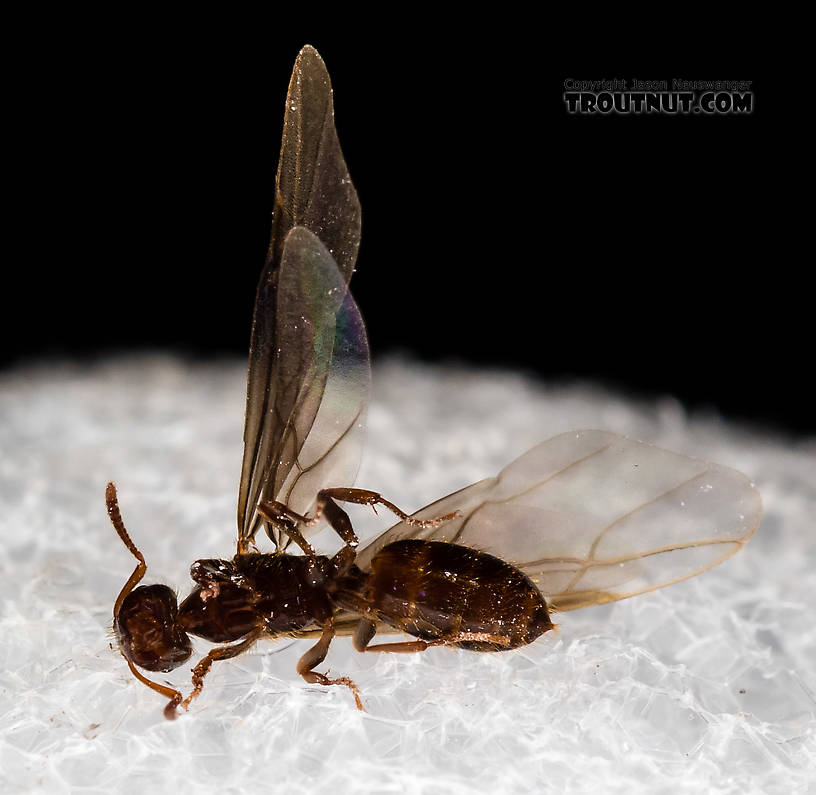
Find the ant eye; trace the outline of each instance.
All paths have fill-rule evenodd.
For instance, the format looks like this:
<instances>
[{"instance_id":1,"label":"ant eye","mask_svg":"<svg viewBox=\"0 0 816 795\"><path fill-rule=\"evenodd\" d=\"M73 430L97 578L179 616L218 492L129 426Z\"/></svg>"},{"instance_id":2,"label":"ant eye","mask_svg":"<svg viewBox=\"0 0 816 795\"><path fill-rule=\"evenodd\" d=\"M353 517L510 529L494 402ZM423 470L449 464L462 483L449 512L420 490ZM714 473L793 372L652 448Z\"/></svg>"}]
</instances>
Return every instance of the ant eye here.
<instances>
[{"instance_id":1,"label":"ant eye","mask_svg":"<svg viewBox=\"0 0 816 795\"><path fill-rule=\"evenodd\" d=\"M178 623L178 612L176 595L168 586L158 585L140 586L130 593L123 602L115 624L115 629L120 646L126 658L136 665L151 671L172 671L191 656L192 648L189 638Z\"/></svg>"}]
</instances>

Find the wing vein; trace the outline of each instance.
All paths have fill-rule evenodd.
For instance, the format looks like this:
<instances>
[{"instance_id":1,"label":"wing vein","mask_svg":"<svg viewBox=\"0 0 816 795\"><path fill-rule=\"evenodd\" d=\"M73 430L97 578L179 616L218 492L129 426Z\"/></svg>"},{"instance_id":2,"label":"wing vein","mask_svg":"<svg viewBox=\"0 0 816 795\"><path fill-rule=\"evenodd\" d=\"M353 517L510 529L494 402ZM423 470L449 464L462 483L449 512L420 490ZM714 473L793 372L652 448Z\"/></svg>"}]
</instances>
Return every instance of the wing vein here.
<instances>
[{"instance_id":1,"label":"wing vein","mask_svg":"<svg viewBox=\"0 0 816 795\"><path fill-rule=\"evenodd\" d=\"M575 567L560 569L547 569L547 573L565 573L574 572L576 568L584 572L593 568L601 568L625 563L646 558L665 553L685 549L700 548L719 545L734 544L744 545L748 540L743 537L730 537L719 539L711 539L673 544L649 550L636 554L619 556L603 559L584 560L579 558L562 557L554 558L544 558L524 563L524 569L531 569L543 566L548 563L562 563L567 564L574 563ZM573 583L565 588L565 592L572 590Z\"/></svg>"}]
</instances>

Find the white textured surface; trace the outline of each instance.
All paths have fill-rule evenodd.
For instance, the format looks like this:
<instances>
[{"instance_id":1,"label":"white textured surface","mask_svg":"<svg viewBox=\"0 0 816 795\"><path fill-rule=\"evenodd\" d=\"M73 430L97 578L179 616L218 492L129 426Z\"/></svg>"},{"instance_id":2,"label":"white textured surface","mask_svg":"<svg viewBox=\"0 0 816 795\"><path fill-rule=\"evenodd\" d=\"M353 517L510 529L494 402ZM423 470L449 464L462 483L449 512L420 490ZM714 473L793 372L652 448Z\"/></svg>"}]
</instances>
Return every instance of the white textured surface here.
<instances>
[{"instance_id":1,"label":"white textured surface","mask_svg":"<svg viewBox=\"0 0 816 795\"><path fill-rule=\"evenodd\" d=\"M688 418L676 403L638 404L592 389L552 389L518 376L388 363L378 367L360 486L377 489L409 511L498 469L541 439L572 428L602 427L741 469L759 484L767 512L761 528L742 553L701 577L636 599L560 615L560 630L519 651L494 655L435 649L420 655L359 655L346 638L335 641L327 661L334 674L349 674L361 686L368 713L358 713L346 689L306 686L293 669L308 642L265 642L253 653L216 666L189 714L172 723L162 719L163 700L132 679L108 634L112 603L134 563L109 526L103 500L106 480L116 479L124 519L150 565L147 581L163 581L187 594L189 564L198 557L232 555L243 405L243 365L231 362L205 366L155 358L114 361L92 368L51 367L5 374L0 386L0 790L59 792L279 791L296 792L805 792L816 783L816 621L816 445L723 425L712 418ZM391 524L358 509L352 516L364 535ZM167 677L186 688L186 666Z\"/></svg>"}]
</instances>

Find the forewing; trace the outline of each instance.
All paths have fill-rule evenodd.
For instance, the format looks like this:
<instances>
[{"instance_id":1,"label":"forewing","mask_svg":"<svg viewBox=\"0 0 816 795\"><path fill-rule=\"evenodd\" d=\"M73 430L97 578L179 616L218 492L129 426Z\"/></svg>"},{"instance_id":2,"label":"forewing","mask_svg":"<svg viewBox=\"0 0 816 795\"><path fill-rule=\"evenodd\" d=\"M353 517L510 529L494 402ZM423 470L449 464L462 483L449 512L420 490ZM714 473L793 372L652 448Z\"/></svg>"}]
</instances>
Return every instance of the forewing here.
<instances>
[{"instance_id":1,"label":"forewing","mask_svg":"<svg viewBox=\"0 0 816 795\"><path fill-rule=\"evenodd\" d=\"M350 292L346 292L331 329L326 329L315 357L320 362L305 369L301 396L285 429L280 453L273 457L273 465L279 469L274 483L270 480L268 500L273 493L276 499L301 515L313 512L318 491L323 488L351 486L355 481L362 454L365 425L365 416L370 390L370 357L365 327L359 310ZM300 529L307 536L319 530L323 523ZM326 362L323 351L323 343L331 348L331 356ZM315 413L316 401L322 383L322 397ZM337 285L330 290L340 291L342 287ZM329 256L323 248L323 256Z\"/></svg>"},{"instance_id":2,"label":"forewing","mask_svg":"<svg viewBox=\"0 0 816 795\"><path fill-rule=\"evenodd\" d=\"M296 60L287 95L282 144L278 167L270 253L272 260L276 259L290 229L296 226L305 226L317 235L331 253L346 282L350 280L356 260L360 239L360 204L342 153L334 123L333 94L330 79L323 60L314 48L306 46L300 52Z\"/></svg>"},{"instance_id":3,"label":"forewing","mask_svg":"<svg viewBox=\"0 0 816 795\"><path fill-rule=\"evenodd\" d=\"M335 130L331 84L323 61L314 49L307 46L298 54L287 94L283 136L277 175L271 240L266 262L258 286L251 334L244 436L244 452L237 513L239 538L249 538L256 524L255 508L265 476L262 470L267 461L259 459L259 453L282 433L282 428L269 427L286 420L292 414L299 391L294 389L280 390L279 355L287 355L277 335L280 325L276 320L279 274L285 242L290 231L297 225L305 226L318 236L332 254L344 282L348 283L354 269L360 237L360 204L346 166Z\"/></svg>"},{"instance_id":4,"label":"forewing","mask_svg":"<svg viewBox=\"0 0 816 795\"><path fill-rule=\"evenodd\" d=\"M253 468L249 474L246 537L250 537L263 521L256 510L259 500L280 500L300 514L310 510L318 489L335 485L352 485L359 465L365 412L370 384L369 350L361 315L333 258L321 241L307 228L297 227L288 234L282 257L276 300L276 336L281 352L275 367L275 396L257 442ZM273 532L277 544L282 540Z\"/></svg>"},{"instance_id":5,"label":"forewing","mask_svg":"<svg viewBox=\"0 0 816 795\"><path fill-rule=\"evenodd\" d=\"M460 510L463 516L436 528L419 529L400 522L359 553L357 564L366 569L376 551L397 538L414 537L452 542L476 548L505 559L525 571L557 610L567 610L629 597L688 578L718 564L739 550L756 530L762 513L758 490L744 475L727 467L673 453L633 439L602 431L580 431L561 434L535 447L504 469L496 478L486 479L444 498L414 514L422 519Z\"/></svg>"}]
</instances>

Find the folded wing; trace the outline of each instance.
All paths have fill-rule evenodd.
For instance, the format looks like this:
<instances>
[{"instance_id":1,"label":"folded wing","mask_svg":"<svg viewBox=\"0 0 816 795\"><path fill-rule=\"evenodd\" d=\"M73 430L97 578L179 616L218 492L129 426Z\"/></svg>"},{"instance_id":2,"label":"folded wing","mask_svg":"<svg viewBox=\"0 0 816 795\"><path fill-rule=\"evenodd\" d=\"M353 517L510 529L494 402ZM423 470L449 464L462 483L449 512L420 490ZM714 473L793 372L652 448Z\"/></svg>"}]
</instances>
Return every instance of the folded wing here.
<instances>
[{"instance_id":1,"label":"folded wing","mask_svg":"<svg viewBox=\"0 0 816 795\"><path fill-rule=\"evenodd\" d=\"M281 151L276 182L272 233L267 260L258 285L251 337L244 436L244 450L237 514L239 543L255 534L261 521L256 509L259 499L276 499L275 489L283 486L290 474L285 468L294 467L322 400L336 393L333 387L323 396L332 358L326 358L326 348L308 351L308 345L330 334L326 323L301 339L288 324L298 313L297 301L306 298L298 289L342 289L328 308L337 315L339 327L361 325L358 312L344 289L353 272L360 240L360 204L344 160L335 129L331 83L323 61L313 48L305 46L298 56L288 90ZM290 242L290 235L295 227L303 227L319 240L335 265L299 279L290 273L287 286L283 284L282 268L286 255L293 269L299 259L308 259L317 249L301 232ZM351 359L361 359L360 333L352 328L346 337L353 338ZM301 313L313 326L317 321L311 309ZM345 470L356 472L360 460L350 460ZM339 362L346 343L340 339L336 346ZM309 378L308 384L296 382L300 378Z\"/></svg>"}]
</instances>

